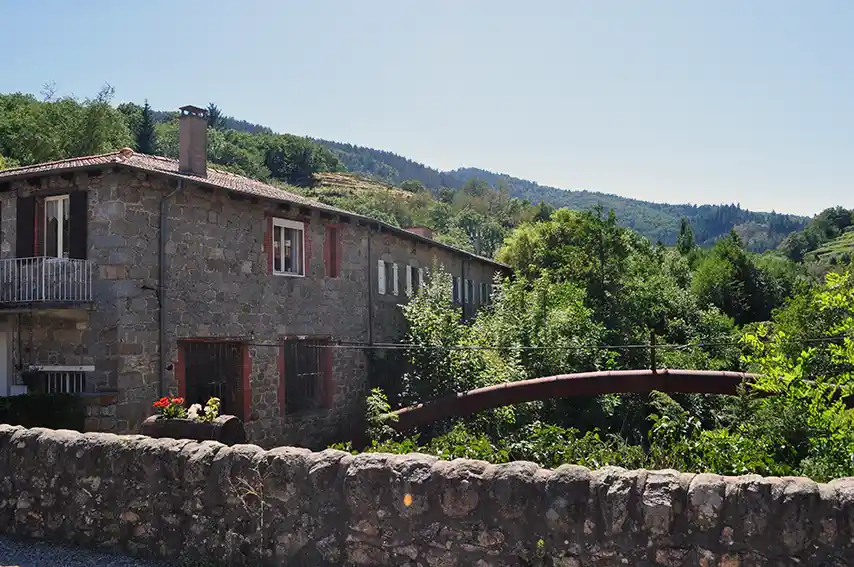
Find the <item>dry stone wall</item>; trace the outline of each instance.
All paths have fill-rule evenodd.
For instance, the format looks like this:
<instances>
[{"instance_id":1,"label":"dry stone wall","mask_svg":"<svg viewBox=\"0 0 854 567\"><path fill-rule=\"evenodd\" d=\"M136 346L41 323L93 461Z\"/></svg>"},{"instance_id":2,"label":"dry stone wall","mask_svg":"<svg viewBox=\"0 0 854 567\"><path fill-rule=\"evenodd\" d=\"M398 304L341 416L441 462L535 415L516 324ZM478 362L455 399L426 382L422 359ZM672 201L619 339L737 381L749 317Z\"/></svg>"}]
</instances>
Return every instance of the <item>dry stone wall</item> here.
<instances>
[{"instance_id":1,"label":"dry stone wall","mask_svg":"<svg viewBox=\"0 0 854 567\"><path fill-rule=\"evenodd\" d=\"M547 471L524 461L501 466L462 460L449 462L422 455L349 454L331 450L316 452L286 447L265 451L253 445L225 446L217 443L24 428L0 425L0 533L64 541L167 560L171 564L285 565L528 566L703 566L707 567L788 566L841 566L854 564L854 478L821 485L803 478L722 477L713 475L606 468L595 471L573 465Z\"/></svg>"}]
</instances>

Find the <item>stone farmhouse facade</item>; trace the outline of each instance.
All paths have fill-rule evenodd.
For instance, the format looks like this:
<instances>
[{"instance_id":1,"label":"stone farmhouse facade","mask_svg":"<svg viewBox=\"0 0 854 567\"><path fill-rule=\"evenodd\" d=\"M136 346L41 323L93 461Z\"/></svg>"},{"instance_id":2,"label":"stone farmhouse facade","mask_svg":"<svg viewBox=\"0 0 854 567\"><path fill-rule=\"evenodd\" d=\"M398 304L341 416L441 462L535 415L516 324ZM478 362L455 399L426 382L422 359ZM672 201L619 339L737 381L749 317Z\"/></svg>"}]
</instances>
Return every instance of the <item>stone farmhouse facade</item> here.
<instances>
[{"instance_id":1,"label":"stone farmhouse facade","mask_svg":"<svg viewBox=\"0 0 854 567\"><path fill-rule=\"evenodd\" d=\"M206 167L207 125L205 111L194 107L181 108L178 161L128 150L0 171L0 396L34 392L71 392L86 400L88 430L135 434L160 395L179 394L201 404L214 394L222 399L223 411L244 419L251 442L266 446L289 444L317 447L332 440L345 439L362 420L374 345L401 341L405 330L400 304L406 301L408 291L419 287L434 264L454 275L454 299L467 316L488 300L494 275L510 273L505 265L435 242L426 228L401 229L290 193L274 186Z\"/></svg>"}]
</instances>

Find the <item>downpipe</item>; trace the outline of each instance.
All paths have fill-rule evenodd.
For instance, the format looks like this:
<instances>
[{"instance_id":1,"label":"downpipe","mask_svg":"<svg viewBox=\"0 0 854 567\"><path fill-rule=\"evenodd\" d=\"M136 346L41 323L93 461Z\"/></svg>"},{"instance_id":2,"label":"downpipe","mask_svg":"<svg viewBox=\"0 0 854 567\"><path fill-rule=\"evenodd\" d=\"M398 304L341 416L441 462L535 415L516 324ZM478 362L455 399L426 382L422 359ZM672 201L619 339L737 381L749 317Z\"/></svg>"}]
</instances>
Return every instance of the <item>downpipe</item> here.
<instances>
[{"instance_id":1,"label":"downpipe","mask_svg":"<svg viewBox=\"0 0 854 567\"><path fill-rule=\"evenodd\" d=\"M166 244L168 240L167 227L167 209L168 201L176 194L184 188L184 180L179 178L177 187L160 200L158 244L158 267L159 271L157 293L159 308L159 323L158 327L159 359L158 398L164 396L167 368L166 354L167 350L166 339L166 295L165 291L166 267Z\"/></svg>"}]
</instances>

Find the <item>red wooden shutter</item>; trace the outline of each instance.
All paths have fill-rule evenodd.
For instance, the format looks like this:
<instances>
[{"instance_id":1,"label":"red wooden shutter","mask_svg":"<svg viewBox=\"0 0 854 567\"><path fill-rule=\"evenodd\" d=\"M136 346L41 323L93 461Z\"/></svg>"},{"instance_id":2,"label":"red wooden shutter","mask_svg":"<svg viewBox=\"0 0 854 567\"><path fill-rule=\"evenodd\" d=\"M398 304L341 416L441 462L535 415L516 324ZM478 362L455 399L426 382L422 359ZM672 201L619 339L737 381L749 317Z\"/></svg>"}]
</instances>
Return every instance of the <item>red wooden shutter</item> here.
<instances>
[{"instance_id":1,"label":"red wooden shutter","mask_svg":"<svg viewBox=\"0 0 854 567\"><path fill-rule=\"evenodd\" d=\"M336 278L340 277L340 230L338 226L326 226L324 249L324 260L327 277Z\"/></svg>"},{"instance_id":2,"label":"red wooden shutter","mask_svg":"<svg viewBox=\"0 0 854 567\"><path fill-rule=\"evenodd\" d=\"M304 247L305 253L304 266L304 270L303 274L307 276L311 273L312 244L312 240L310 236L310 231L309 220L304 220L304 230L303 234L304 238Z\"/></svg>"}]
</instances>

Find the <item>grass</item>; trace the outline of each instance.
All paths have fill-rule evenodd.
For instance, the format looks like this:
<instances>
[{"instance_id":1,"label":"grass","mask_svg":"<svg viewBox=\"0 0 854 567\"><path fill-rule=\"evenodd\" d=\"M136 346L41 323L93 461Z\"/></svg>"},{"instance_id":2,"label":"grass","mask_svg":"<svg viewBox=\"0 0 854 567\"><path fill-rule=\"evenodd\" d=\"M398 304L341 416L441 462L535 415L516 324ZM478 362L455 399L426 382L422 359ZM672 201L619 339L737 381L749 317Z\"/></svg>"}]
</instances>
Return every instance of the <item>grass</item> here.
<instances>
[{"instance_id":1,"label":"grass","mask_svg":"<svg viewBox=\"0 0 854 567\"><path fill-rule=\"evenodd\" d=\"M835 239L828 242L809 254L809 259L827 264L846 263L854 256L854 229L844 233Z\"/></svg>"}]
</instances>

